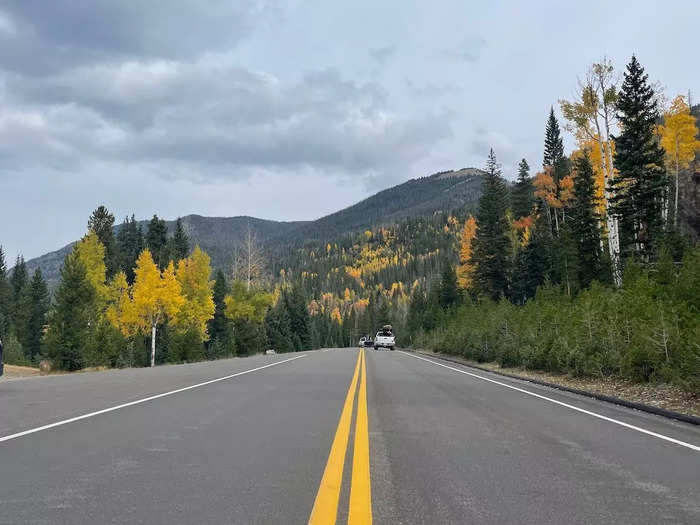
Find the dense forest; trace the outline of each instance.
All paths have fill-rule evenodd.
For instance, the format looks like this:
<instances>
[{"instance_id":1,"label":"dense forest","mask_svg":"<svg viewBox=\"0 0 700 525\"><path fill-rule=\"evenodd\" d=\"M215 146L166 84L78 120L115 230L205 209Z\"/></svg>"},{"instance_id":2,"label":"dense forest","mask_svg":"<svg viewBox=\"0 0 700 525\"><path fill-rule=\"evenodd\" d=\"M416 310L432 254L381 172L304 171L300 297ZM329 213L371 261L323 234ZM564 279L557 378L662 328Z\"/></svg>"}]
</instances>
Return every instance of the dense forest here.
<instances>
[{"instance_id":1,"label":"dense forest","mask_svg":"<svg viewBox=\"0 0 700 525\"><path fill-rule=\"evenodd\" d=\"M394 324L401 344L460 354L470 359L582 375L615 375L641 381L670 381L692 390L700 390L700 250L697 246L697 208L692 187L699 166L696 113L683 95L666 104L633 56L618 87L613 66L607 61L592 65L575 100L559 102L563 126L553 108L545 120L542 167L533 171L525 158L520 162L515 183L506 182L494 150L488 153L485 169L443 173L405 183L319 221L287 224L277 232L272 223L264 237L248 224L222 248L221 243L201 246L179 219L170 225L155 216L146 224L129 217L115 228L113 214L100 206L88 220L86 236L67 251L52 298L40 268L31 274L21 256L9 272L0 249L0 336L6 344L8 362L34 364L49 358L55 367L71 370L96 366L133 366L247 355L272 348L279 352L352 345L384 323ZM578 147L566 155L562 132L572 132Z\"/></svg>"}]
</instances>

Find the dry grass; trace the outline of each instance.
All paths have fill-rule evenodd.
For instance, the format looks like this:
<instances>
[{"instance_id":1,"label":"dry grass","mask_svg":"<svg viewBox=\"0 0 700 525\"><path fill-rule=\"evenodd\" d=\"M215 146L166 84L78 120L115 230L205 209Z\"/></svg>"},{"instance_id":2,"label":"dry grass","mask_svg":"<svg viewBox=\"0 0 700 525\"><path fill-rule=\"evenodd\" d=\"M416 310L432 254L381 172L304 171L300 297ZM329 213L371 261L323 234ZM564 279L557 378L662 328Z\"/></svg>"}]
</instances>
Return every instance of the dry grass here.
<instances>
[{"instance_id":1,"label":"dry grass","mask_svg":"<svg viewBox=\"0 0 700 525\"><path fill-rule=\"evenodd\" d=\"M48 372L43 372L38 368L34 367L22 366L4 364L4 375L0 379L1 380L9 380L31 377L59 375L91 372L107 370L110 368L103 366L85 368L80 370L71 372L59 370L55 370Z\"/></svg>"},{"instance_id":2,"label":"dry grass","mask_svg":"<svg viewBox=\"0 0 700 525\"><path fill-rule=\"evenodd\" d=\"M37 376L42 375L38 368L24 366L20 366L4 364L4 374L1 379L15 379L19 378Z\"/></svg>"}]
</instances>

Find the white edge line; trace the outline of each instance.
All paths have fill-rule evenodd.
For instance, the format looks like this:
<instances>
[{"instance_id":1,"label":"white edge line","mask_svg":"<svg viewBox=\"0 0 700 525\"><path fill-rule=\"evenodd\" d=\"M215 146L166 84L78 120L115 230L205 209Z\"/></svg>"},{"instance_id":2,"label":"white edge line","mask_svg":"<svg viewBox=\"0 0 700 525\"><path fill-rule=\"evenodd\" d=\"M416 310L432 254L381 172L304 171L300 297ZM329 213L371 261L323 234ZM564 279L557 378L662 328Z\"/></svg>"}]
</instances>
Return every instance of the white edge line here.
<instances>
[{"instance_id":1,"label":"white edge line","mask_svg":"<svg viewBox=\"0 0 700 525\"><path fill-rule=\"evenodd\" d=\"M578 412L586 414L639 432L654 437L700 452L700 447L665 435L661 434L612 418L571 405L521 388L517 387L470 372L453 367L428 359L421 357L402 351L399 352L403 354L424 361L473 377L505 387L519 392L563 406Z\"/></svg>"},{"instance_id":2,"label":"white edge line","mask_svg":"<svg viewBox=\"0 0 700 525\"><path fill-rule=\"evenodd\" d=\"M68 424L74 422L118 410L127 407L139 404L185 391L197 388L236 377L295 360L301 358L306 357L306 353L298 356L251 369L232 374L211 380L155 395L125 403L97 411L70 418L5 436L0 437L0 443L8 441L45 430Z\"/></svg>"}]
</instances>

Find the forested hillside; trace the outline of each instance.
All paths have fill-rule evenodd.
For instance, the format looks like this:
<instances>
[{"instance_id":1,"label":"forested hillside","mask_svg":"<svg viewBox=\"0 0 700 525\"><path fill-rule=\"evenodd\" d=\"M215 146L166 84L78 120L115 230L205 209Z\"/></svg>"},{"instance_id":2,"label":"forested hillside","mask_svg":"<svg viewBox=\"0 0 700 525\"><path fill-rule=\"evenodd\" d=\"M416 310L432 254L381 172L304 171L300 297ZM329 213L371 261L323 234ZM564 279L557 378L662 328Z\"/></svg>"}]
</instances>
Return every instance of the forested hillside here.
<instances>
[{"instance_id":1,"label":"forested hillside","mask_svg":"<svg viewBox=\"0 0 700 525\"><path fill-rule=\"evenodd\" d=\"M205 217L198 215L189 215L181 218L181 223L193 245L199 245L211 255L213 267L223 268L231 264L233 253L233 246L242 242L246 232L250 228L256 237L262 241L278 236L284 236L295 230L305 222L285 222L265 220L246 216L232 217ZM60 270L66 257L76 243L72 243L55 251L27 261L27 267L30 273L40 268L50 288L55 288L60 278ZM164 221L168 232L172 236L176 227L176 220ZM136 223L142 232L147 232L149 220L141 220ZM124 224L115 224L113 228L114 233L117 237Z\"/></svg>"},{"instance_id":2,"label":"forested hillside","mask_svg":"<svg viewBox=\"0 0 700 525\"><path fill-rule=\"evenodd\" d=\"M270 251L267 258L274 269L285 265L283 259L292 254L294 249L308 241L331 240L353 232L384 225L394 224L404 218L430 215L435 212L474 205L480 196L482 171L474 168L466 168L461 170L444 172L416 179L382 191L357 204L314 221L279 222L243 216L226 218L195 215L182 216L181 222L193 246L198 245L209 254L214 268L228 271L233 261L236 246L242 244L249 230L260 245ZM27 261L27 267L30 272L40 269L50 289L54 289L60 278L60 270L65 258L76 243L72 243L57 250ZM139 220L136 225L145 233L148 228L148 220ZM174 233L176 221L165 221L169 235ZM123 224L114 224L114 233L117 237Z\"/></svg>"}]
</instances>

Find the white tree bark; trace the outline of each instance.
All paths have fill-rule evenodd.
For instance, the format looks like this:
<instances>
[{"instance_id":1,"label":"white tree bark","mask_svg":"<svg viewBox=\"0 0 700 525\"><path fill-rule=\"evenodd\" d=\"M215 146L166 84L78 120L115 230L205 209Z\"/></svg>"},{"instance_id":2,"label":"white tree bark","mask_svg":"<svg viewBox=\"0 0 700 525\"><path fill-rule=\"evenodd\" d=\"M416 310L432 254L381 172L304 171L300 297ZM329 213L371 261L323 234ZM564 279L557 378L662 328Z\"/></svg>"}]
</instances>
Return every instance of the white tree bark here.
<instances>
[{"instance_id":1,"label":"white tree bark","mask_svg":"<svg viewBox=\"0 0 700 525\"><path fill-rule=\"evenodd\" d=\"M152 326L151 348L151 355L150 366L153 367L155 366L155 362L156 342L156 326L155 322Z\"/></svg>"}]
</instances>

